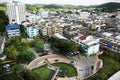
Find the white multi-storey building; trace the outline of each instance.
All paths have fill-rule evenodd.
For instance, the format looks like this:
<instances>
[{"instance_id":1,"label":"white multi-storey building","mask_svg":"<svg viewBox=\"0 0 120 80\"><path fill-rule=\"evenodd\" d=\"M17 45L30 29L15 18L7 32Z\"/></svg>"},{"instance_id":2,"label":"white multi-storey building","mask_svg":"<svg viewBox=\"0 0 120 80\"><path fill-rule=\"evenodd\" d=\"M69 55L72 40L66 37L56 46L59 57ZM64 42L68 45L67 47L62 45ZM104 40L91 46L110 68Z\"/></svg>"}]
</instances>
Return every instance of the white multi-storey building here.
<instances>
[{"instance_id":1,"label":"white multi-storey building","mask_svg":"<svg viewBox=\"0 0 120 80\"><path fill-rule=\"evenodd\" d=\"M38 22L39 18L37 15L29 13L27 13L26 16L26 20L30 22L30 23L34 23L33 24Z\"/></svg>"},{"instance_id":2,"label":"white multi-storey building","mask_svg":"<svg viewBox=\"0 0 120 80\"><path fill-rule=\"evenodd\" d=\"M6 28L7 35L9 38L17 36L20 36L20 29L19 25L15 24L11 24L13 25L7 25Z\"/></svg>"},{"instance_id":3,"label":"white multi-storey building","mask_svg":"<svg viewBox=\"0 0 120 80\"><path fill-rule=\"evenodd\" d=\"M25 9L25 4L15 1L14 1L11 3L7 4L7 14L9 18L9 22L11 23L15 22L13 23L21 24L21 22L26 20Z\"/></svg>"},{"instance_id":4,"label":"white multi-storey building","mask_svg":"<svg viewBox=\"0 0 120 80\"><path fill-rule=\"evenodd\" d=\"M99 52L99 48L100 44L99 43L99 39L95 38L92 37L94 36L89 35L85 35L78 33L80 34L76 34L72 36L71 40L75 42L80 45L81 49L81 53L82 52L88 56L92 55L93 54L97 54Z\"/></svg>"}]
</instances>

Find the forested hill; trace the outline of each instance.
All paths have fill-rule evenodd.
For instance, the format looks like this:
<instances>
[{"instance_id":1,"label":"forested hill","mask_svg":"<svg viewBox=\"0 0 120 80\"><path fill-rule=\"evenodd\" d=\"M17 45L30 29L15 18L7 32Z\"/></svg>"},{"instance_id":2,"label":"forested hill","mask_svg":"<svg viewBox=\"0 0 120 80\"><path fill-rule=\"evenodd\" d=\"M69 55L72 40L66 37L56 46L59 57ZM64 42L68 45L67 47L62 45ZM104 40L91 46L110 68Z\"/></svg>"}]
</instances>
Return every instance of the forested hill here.
<instances>
[{"instance_id":1,"label":"forested hill","mask_svg":"<svg viewBox=\"0 0 120 80\"><path fill-rule=\"evenodd\" d=\"M102 11L105 12L116 12L119 8L120 10L120 3L112 2L108 3L102 4L96 7L97 8L102 8Z\"/></svg>"}]
</instances>

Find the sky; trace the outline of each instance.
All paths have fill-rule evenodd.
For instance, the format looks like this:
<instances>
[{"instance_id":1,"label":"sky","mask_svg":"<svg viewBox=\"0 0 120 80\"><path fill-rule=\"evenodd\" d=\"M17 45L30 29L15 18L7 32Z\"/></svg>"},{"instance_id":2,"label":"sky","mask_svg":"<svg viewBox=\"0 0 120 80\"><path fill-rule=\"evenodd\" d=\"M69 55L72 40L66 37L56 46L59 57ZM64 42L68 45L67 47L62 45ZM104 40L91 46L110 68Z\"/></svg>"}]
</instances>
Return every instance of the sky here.
<instances>
[{"instance_id":1,"label":"sky","mask_svg":"<svg viewBox=\"0 0 120 80\"><path fill-rule=\"evenodd\" d=\"M67 4L78 5L83 5L87 6L92 5L97 5L109 2L119 2L120 4L120 0L14 0L15 1L19 1L29 4L58 4L63 5ZM14 1L12 0L0 0L0 2L9 2Z\"/></svg>"}]
</instances>

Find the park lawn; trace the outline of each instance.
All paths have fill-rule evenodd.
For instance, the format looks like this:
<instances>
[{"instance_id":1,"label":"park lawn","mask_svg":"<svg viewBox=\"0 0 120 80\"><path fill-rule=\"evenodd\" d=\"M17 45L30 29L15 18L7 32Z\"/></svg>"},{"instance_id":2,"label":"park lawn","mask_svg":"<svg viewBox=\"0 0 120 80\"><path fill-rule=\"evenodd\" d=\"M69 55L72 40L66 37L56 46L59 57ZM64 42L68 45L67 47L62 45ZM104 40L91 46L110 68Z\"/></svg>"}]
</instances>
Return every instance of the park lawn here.
<instances>
[{"instance_id":1,"label":"park lawn","mask_svg":"<svg viewBox=\"0 0 120 80\"><path fill-rule=\"evenodd\" d=\"M119 62L112 58L108 56L103 54L103 55L100 56L101 60L102 58L104 63L103 66L103 68L99 70L101 71L96 72L98 73L97 74L89 79L87 80L107 80L109 78L115 73L120 70L120 62Z\"/></svg>"},{"instance_id":2,"label":"park lawn","mask_svg":"<svg viewBox=\"0 0 120 80\"><path fill-rule=\"evenodd\" d=\"M54 71L47 68L47 66L42 66L40 67L35 69L32 71L40 75L41 80L50 80L52 76L54 73Z\"/></svg>"},{"instance_id":3,"label":"park lawn","mask_svg":"<svg viewBox=\"0 0 120 80\"><path fill-rule=\"evenodd\" d=\"M77 76L77 74L76 67L75 69L72 65L64 63L54 63L53 65L60 68L65 68L63 69L67 70L67 77L72 77Z\"/></svg>"}]
</instances>

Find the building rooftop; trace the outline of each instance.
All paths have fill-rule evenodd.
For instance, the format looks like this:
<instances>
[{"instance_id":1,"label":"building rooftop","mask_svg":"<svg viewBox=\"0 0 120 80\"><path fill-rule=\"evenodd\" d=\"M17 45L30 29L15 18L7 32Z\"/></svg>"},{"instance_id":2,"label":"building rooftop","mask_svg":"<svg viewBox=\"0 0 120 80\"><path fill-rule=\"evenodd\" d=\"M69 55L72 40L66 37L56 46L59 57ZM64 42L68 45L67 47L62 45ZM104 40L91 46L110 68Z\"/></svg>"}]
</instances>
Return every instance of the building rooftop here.
<instances>
[{"instance_id":1,"label":"building rooftop","mask_svg":"<svg viewBox=\"0 0 120 80\"><path fill-rule=\"evenodd\" d=\"M115 38L120 40L120 35L116 36Z\"/></svg>"},{"instance_id":2,"label":"building rooftop","mask_svg":"<svg viewBox=\"0 0 120 80\"><path fill-rule=\"evenodd\" d=\"M101 34L107 37L109 37L113 35L112 33L104 32Z\"/></svg>"},{"instance_id":3,"label":"building rooftop","mask_svg":"<svg viewBox=\"0 0 120 80\"><path fill-rule=\"evenodd\" d=\"M67 38L58 33L55 33L54 36L60 39L67 39Z\"/></svg>"},{"instance_id":4,"label":"building rooftop","mask_svg":"<svg viewBox=\"0 0 120 80\"><path fill-rule=\"evenodd\" d=\"M120 71L118 71L118 72L112 75L108 80L120 80Z\"/></svg>"},{"instance_id":5,"label":"building rooftop","mask_svg":"<svg viewBox=\"0 0 120 80\"><path fill-rule=\"evenodd\" d=\"M85 38L90 35L86 34L80 37L81 40L87 39Z\"/></svg>"},{"instance_id":6,"label":"building rooftop","mask_svg":"<svg viewBox=\"0 0 120 80\"><path fill-rule=\"evenodd\" d=\"M8 25L6 26L6 30L17 29L19 28L19 25L15 24L11 24L13 25Z\"/></svg>"}]
</instances>

